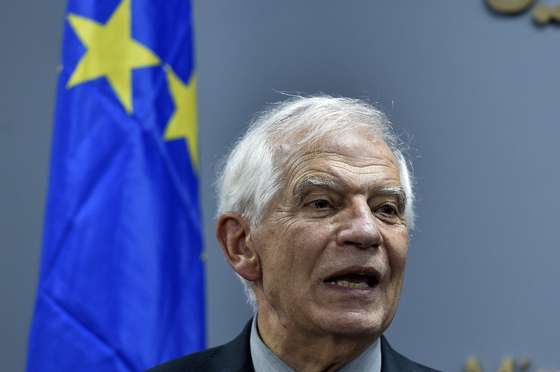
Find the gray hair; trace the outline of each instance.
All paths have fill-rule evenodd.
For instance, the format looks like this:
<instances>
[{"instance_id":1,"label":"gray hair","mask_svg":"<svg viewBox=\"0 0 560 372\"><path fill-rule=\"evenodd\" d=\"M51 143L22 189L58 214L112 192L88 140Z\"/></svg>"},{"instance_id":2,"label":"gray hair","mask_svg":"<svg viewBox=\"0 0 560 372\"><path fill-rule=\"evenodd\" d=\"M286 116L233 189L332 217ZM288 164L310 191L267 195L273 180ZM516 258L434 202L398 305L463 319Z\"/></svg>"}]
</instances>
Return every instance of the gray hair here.
<instances>
[{"instance_id":1,"label":"gray hair","mask_svg":"<svg viewBox=\"0 0 560 372\"><path fill-rule=\"evenodd\" d=\"M403 146L386 115L378 109L362 100L321 95L322 96L303 97L297 96L276 104L256 117L245 134L236 143L224 162L217 181L218 215L229 212L237 212L247 219L253 228L259 224L267 207L274 197L283 188L283 175L286 160L310 143L322 138L329 134L359 128L364 128L383 139L398 161L401 182L406 195L405 218L410 229L414 228L414 209L413 178L408 164L403 154ZM256 300L252 283L238 275L244 286L249 305L256 311Z\"/></svg>"}]
</instances>

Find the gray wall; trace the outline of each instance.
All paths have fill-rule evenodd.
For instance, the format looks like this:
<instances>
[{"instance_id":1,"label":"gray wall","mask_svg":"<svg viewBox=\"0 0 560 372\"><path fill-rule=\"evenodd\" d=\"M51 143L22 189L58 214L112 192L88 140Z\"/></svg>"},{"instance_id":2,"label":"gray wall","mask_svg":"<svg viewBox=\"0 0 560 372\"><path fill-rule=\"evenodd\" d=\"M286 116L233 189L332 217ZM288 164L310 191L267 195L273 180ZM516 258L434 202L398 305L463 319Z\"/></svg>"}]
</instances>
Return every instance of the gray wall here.
<instances>
[{"instance_id":1,"label":"gray wall","mask_svg":"<svg viewBox=\"0 0 560 372\"><path fill-rule=\"evenodd\" d=\"M2 3L0 14L0 83L0 313L0 369L7 371L23 371L27 341L27 336L37 281L45 196L46 191L56 76L56 69L59 59L61 24L64 8L63 1L23 1Z\"/></svg>"},{"instance_id":2,"label":"gray wall","mask_svg":"<svg viewBox=\"0 0 560 372\"><path fill-rule=\"evenodd\" d=\"M559 159L560 112L560 31L558 27L535 28L526 14L516 18L499 17L489 13L481 0L354 0L344 1L306 0L263 1L255 0L226 1L194 0L198 71L202 192L208 255L208 333L210 345L220 344L236 334L249 315L240 287L224 261L213 237L213 215L216 203L211 190L216 162L263 104L283 98L279 92L324 93L370 98L386 110L397 126L411 137L417 183L419 222L411 244L407 276L400 310L388 334L395 348L412 357L447 371L460 371L466 356L478 355L488 370L496 370L502 356L530 356L538 367L560 368L560 322L558 217L560 202L554 196L560 186ZM35 290L46 185L54 91L64 4L62 0L34 3L14 2L0 14L0 37L3 45L0 149L2 176L0 199L1 257L0 349L5 370L23 370L27 333Z\"/></svg>"}]
</instances>

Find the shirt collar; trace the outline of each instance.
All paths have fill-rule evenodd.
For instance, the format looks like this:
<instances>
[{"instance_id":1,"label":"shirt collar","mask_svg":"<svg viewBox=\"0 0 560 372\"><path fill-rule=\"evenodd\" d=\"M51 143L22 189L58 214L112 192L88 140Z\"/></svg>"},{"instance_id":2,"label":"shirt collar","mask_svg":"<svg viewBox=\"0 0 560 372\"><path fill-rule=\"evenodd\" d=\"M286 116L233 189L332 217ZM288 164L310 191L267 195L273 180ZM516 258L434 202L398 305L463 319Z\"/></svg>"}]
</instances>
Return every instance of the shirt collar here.
<instances>
[{"instance_id":1,"label":"shirt collar","mask_svg":"<svg viewBox=\"0 0 560 372\"><path fill-rule=\"evenodd\" d=\"M293 372L293 370L289 367L272 352L261 339L258 333L256 321L257 317L256 314L252 321L250 340L250 346L251 356L255 372ZM381 353L380 340L379 338L358 356L340 369L339 372L381 372Z\"/></svg>"}]
</instances>

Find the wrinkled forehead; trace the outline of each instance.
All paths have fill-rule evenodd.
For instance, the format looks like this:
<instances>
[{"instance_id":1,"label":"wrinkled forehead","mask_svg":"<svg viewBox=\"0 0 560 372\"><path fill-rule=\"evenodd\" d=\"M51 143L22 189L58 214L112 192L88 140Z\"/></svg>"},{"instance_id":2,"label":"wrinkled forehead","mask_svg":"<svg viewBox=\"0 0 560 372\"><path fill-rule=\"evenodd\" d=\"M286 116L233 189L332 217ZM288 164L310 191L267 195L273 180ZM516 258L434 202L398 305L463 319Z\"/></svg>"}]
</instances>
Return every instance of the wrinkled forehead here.
<instances>
[{"instance_id":1,"label":"wrinkled forehead","mask_svg":"<svg viewBox=\"0 0 560 372\"><path fill-rule=\"evenodd\" d=\"M373 158L383 158L390 162L397 162L389 147L385 142L380 135L374 134L363 128L359 128L337 133L331 133L320 139L310 144L309 148L303 150L321 153L332 153L347 157L362 158L366 160Z\"/></svg>"},{"instance_id":2,"label":"wrinkled forehead","mask_svg":"<svg viewBox=\"0 0 560 372\"><path fill-rule=\"evenodd\" d=\"M399 167L399 163L390 148L383 139L381 134L375 132L370 128L359 127L328 132L316 137L308 137L304 131L300 131L292 134L280 141L279 150L276 154L280 163L282 163L284 170L289 170L295 164L301 165L318 157L329 155L350 158L358 164L362 163L377 162L383 163L389 166Z\"/></svg>"},{"instance_id":3,"label":"wrinkled forehead","mask_svg":"<svg viewBox=\"0 0 560 372\"><path fill-rule=\"evenodd\" d=\"M401 185L399 164L389 147L380 136L363 129L354 129L346 131L329 134L287 151L286 156L282 162L283 178L283 191L290 193L297 189L299 184L304 179L329 176L333 182L340 182L350 186L359 184L363 187L375 186L400 187Z\"/></svg>"}]
</instances>

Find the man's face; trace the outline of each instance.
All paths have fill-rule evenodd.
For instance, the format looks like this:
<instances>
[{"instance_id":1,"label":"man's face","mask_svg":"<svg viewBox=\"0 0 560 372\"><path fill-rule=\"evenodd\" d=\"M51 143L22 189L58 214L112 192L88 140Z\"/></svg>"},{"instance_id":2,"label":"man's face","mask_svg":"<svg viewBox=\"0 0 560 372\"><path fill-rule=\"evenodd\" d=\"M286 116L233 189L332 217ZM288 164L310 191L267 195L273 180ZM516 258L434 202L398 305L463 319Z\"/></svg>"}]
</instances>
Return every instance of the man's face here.
<instances>
[{"instance_id":1,"label":"man's face","mask_svg":"<svg viewBox=\"0 0 560 372\"><path fill-rule=\"evenodd\" d=\"M321 141L288 162L285 187L273 203L263 221L250 236L259 257L263 275L255 285L260 310L268 307L285 327L290 327L309 334L352 336L378 336L387 328L395 313L402 283L408 244L408 231L404 216L405 200L396 159L383 141L362 130L354 130Z\"/></svg>"}]
</instances>

